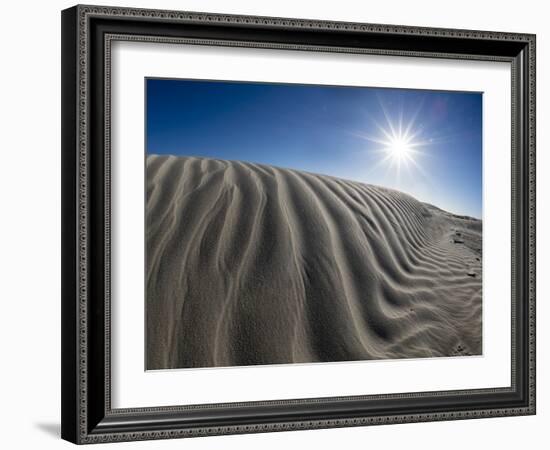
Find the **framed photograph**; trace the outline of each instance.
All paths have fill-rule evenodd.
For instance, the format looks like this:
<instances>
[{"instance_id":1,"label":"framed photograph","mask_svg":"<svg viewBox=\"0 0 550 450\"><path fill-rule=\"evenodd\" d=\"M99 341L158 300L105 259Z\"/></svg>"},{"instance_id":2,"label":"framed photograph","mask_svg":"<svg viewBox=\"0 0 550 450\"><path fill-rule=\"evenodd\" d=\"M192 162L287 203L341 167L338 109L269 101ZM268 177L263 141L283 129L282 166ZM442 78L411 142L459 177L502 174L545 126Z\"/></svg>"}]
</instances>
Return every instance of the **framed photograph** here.
<instances>
[{"instance_id":1,"label":"framed photograph","mask_svg":"<svg viewBox=\"0 0 550 450\"><path fill-rule=\"evenodd\" d=\"M535 35L90 6L76 6L62 11L62 437L76 444L535 414Z\"/></svg>"}]
</instances>

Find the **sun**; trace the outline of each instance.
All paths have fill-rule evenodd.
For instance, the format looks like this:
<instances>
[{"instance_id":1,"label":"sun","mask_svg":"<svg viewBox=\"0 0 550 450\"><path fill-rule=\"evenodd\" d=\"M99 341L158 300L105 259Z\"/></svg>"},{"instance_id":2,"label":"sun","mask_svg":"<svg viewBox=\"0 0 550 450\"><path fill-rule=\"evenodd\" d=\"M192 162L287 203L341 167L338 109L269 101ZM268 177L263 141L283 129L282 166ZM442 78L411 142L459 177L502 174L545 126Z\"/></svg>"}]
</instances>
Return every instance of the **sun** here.
<instances>
[{"instance_id":1,"label":"sun","mask_svg":"<svg viewBox=\"0 0 550 450\"><path fill-rule=\"evenodd\" d=\"M378 137L370 140L376 142L379 146L377 150L382 152L383 156L381 163L385 163L394 169L398 178L402 167L409 172L412 167L422 172L422 170L417 160L422 154L421 148L426 146L426 142L420 139L422 132L422 128L415 126L416 113L412 116L406 125L403 122L402 111L397 121L393 121L384 108L384 114L387 124L386 128L376 123L375 123L380 133Z\"/></svg>"},{"instance_id":2,"label":"sun","mask_svg":"<svg viewBox=\"0 0 550 450\"><path fill-rule=\"evenodd\" d=\"M381 146L380 150L383 152L384 156L381 162L386 162L397 171L398 175L402 167L408 170L411 166L420 169L416 159L420 154L418 148L423 144L415 139L416 135L408 130L403 130L392 126L389 130L383 130L384 139L377 140Z\"/></svg>"},{"instance_id":3,"label":"sun","mask_svg":"<svg viewBox=\"0 0 550 450\"><path fill-rule=\"evenodd\" d=\"M358 137L371 143L367 150L381 155L380 159L368 169L368 173L371 174L386 166L386 177L394 176L397 182L401 182L402 173L408 176L415 177L417 172L424 176L428 176L421 165L426 154L426 149L435 143L433 138L426 139L424 125L423 123L417 124L417 118L422 108L422 102L418 105L417 109L406 115L402 109L395 110L391 116L384 104L380 102L382 117L385 121L384 125L371 116L372 124L368 133L363 132L353 133ZM370 134L373 130L376 133Z\"/></svg>"},{"instance_id":4,"label":"sun","mask_svg":"<svg viewBox=\"0 0 550 450\"><path fill-rule=\"evenodd\" d=\"M414 143L409 139L405 136L392 136L388 141L385 150L390 157L396 162L400 163L412 158L414 153L413 147Z\"/></svg>"}]
</instances>

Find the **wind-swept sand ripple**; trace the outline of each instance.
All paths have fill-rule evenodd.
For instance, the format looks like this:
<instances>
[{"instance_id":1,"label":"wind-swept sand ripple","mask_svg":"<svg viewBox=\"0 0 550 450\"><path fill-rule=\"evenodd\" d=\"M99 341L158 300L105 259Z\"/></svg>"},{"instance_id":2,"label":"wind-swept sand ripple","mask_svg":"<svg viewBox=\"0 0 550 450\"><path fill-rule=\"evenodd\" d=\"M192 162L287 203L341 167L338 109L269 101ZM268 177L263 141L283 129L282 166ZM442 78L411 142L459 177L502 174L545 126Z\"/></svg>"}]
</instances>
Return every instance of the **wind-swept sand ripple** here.
<instances>
[{"instance_id":1,"label":"wind-swept sand ripple","mask_svg":"<svg viewBox=\"0 0 550 450\"><path fill-rule=\"evenodd\" d=\"M397 191L320 175L248 163L200 158L150 155L147 159L146 245L147 369L152 369L340 361L481 354L481 220L453 215Z\"/></svg>"}]
</instances>

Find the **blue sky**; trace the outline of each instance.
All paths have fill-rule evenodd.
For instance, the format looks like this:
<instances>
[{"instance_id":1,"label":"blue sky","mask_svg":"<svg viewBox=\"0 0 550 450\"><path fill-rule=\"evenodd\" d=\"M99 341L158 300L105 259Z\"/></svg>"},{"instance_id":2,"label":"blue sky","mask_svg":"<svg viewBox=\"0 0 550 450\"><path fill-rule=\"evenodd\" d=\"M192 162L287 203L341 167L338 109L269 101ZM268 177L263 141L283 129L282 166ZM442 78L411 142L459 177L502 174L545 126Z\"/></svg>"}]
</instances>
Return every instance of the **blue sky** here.
<instances>
[{"instance_id":1,"label":"blue sky","mask_svg":"<svg viewBox=\"0 0 550 450\"><path fill-rule=\"evenodd\" d=\"M313 172L397 189L451 212L482 218L482 93L476 93L356 87L188 80L146 79L146 151L150 154L168 154L248 161Z\"/></svg>"}]
</instances>

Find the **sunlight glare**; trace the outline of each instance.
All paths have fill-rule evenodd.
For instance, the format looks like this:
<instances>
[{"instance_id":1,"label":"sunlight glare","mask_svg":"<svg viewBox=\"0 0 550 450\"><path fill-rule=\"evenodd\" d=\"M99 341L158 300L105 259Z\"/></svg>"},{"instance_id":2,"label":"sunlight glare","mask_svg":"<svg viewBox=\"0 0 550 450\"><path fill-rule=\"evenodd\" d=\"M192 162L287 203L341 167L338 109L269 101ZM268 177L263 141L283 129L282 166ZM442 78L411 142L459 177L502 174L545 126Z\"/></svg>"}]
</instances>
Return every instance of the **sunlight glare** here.
<instances>
[{"instance_id":1,"label":"sunlight glare","mask_svg":"<svg viewBox=\"0 0 550 450\"><path fill-rule=\"evenodd\" d=\"M386 150L391 156L391 157L399 162L407 159L411 157L412 149L409 144L409 140L404 137L399 136L397 137L393 137L389 141Z\"/></svg>"}]
</instances>

